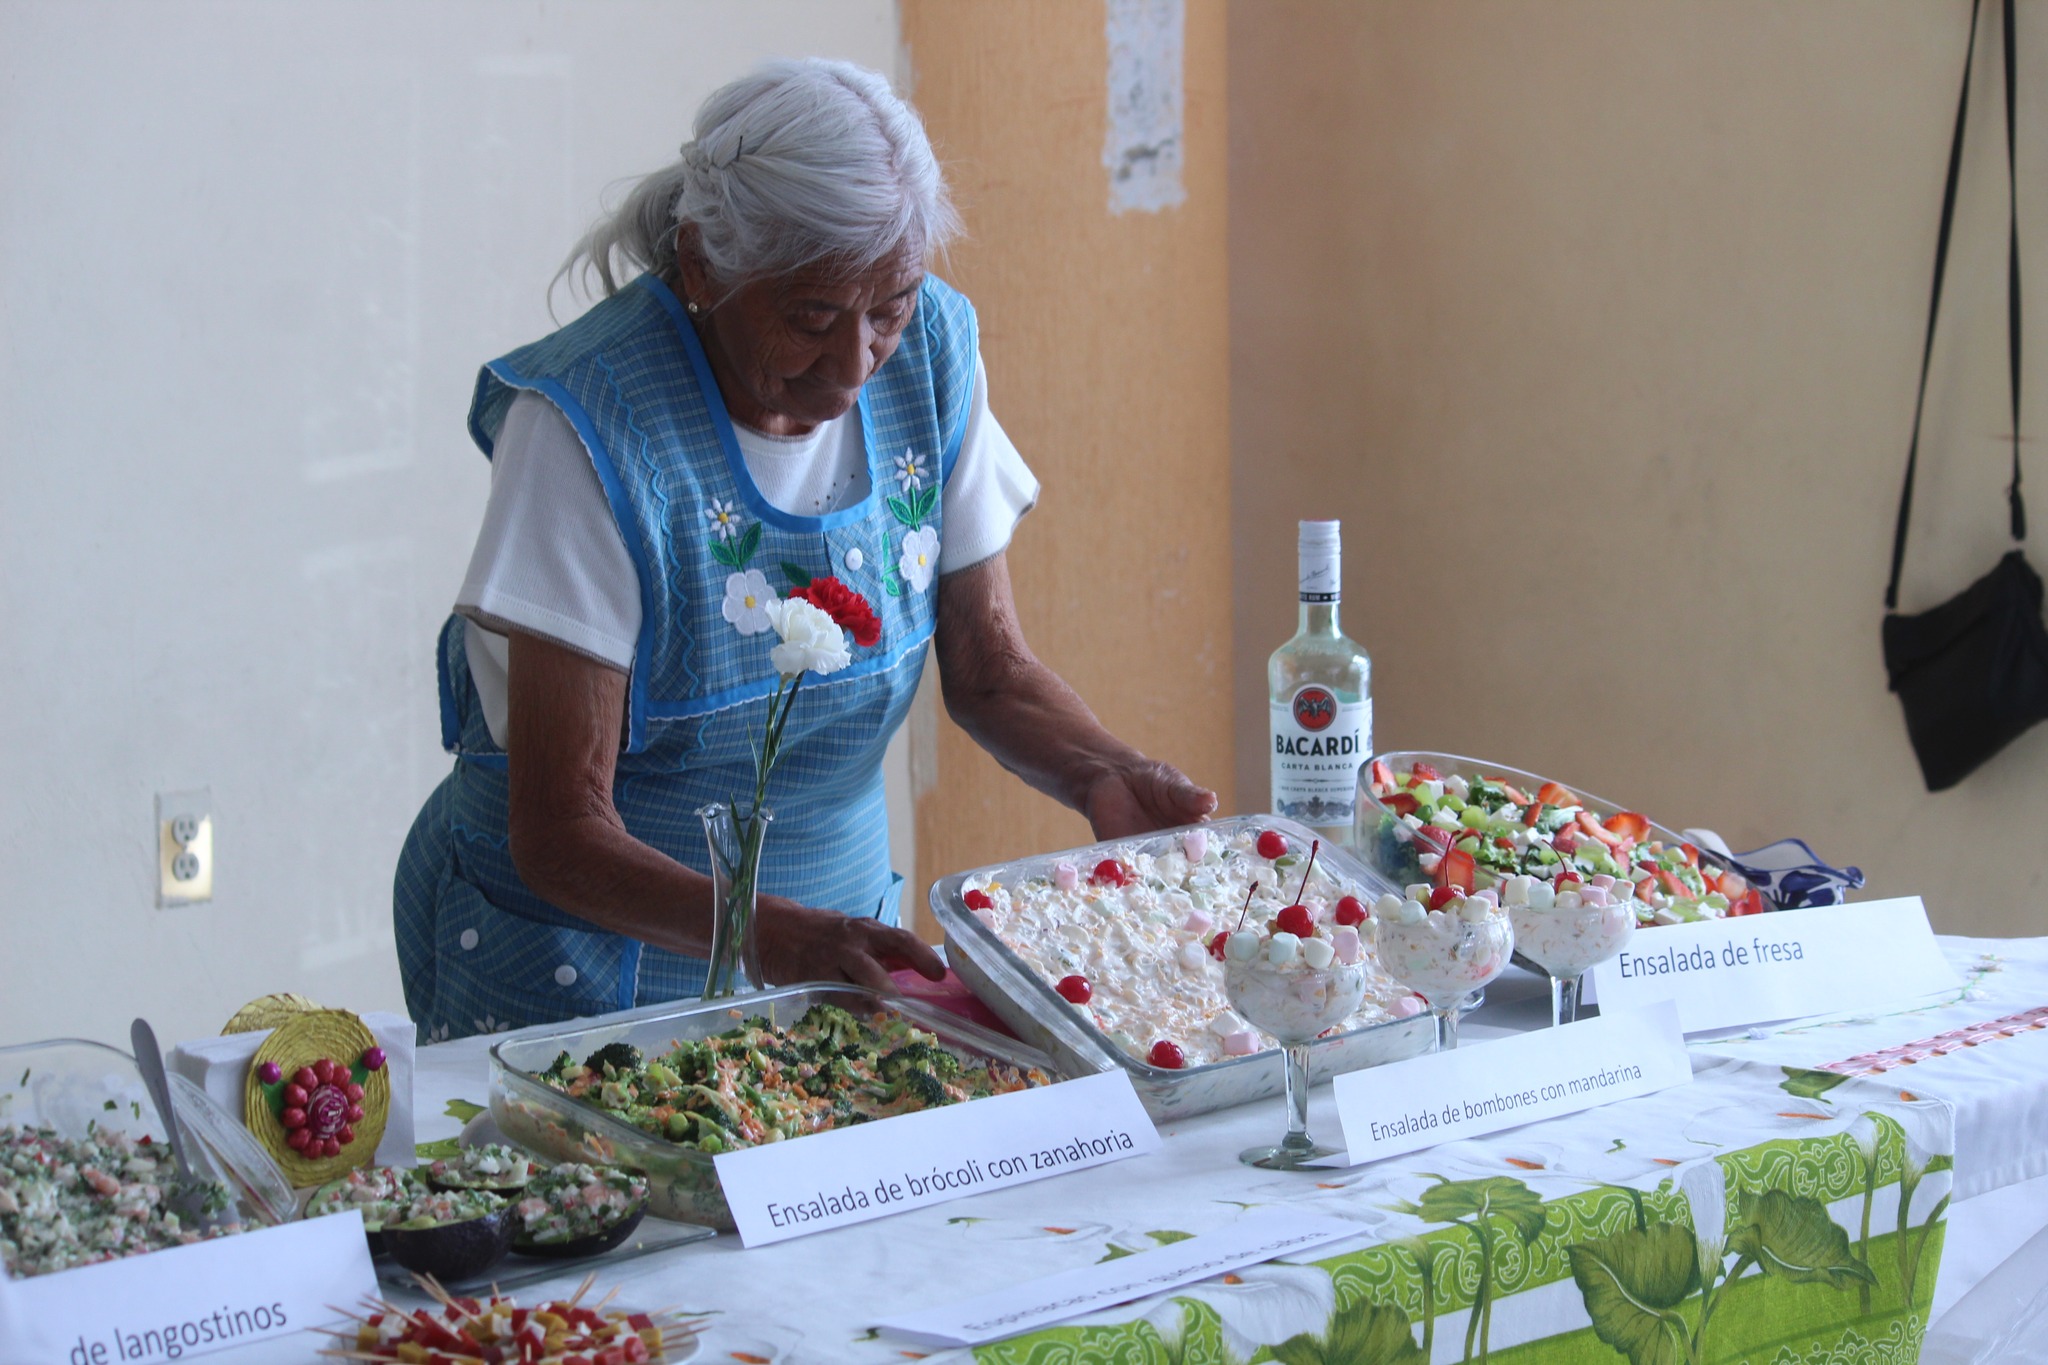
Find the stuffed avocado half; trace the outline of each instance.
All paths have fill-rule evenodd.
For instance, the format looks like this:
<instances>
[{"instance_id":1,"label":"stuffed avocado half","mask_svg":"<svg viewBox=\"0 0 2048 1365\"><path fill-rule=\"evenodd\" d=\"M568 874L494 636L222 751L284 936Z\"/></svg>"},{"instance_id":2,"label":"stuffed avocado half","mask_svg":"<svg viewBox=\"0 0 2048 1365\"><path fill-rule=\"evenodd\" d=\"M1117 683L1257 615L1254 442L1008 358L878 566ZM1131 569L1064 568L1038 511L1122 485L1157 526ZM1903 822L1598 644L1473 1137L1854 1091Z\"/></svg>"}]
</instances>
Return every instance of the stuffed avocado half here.
<instances>
[{"instance_id":1,"label":"stuffed avocado half","mask_svg":"<svg viewBox=\"0 0 2048 1365\"><path fill-rule=\"evenodd\" d=\"M616 1168L566 1162L535 1175L513 1207L516 1224L512 1248L523 1256L569 1258L602 1254L622 1244L646 1216L649 1189L644 1178Z\"/></svg>"}]
</instances>

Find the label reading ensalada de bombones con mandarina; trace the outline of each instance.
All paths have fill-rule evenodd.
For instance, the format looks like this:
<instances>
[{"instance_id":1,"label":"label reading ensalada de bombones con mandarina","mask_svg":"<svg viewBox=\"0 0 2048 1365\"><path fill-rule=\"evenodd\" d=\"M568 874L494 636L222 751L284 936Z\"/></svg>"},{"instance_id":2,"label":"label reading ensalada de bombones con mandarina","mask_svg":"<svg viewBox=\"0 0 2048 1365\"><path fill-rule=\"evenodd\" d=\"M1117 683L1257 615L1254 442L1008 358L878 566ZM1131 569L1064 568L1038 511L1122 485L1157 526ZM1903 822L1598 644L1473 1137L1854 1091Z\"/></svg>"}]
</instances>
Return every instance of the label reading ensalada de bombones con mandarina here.
<instances>
[{"instance_id":1,"label":"label reading ensalada de bombones con mandarina","mask_svg":"<svg viewBox=\"0 0 2048 1365\"><path fill-rule=\"evenodd\" d=\"M1369 751L1373 707L1370 698L1346 703L1321 683L1309 682L1298 687L1289 698L1271 701L1273 803L1276 814L1320 827L1352 821L1359 768Z\"/></svg>"}]
</instances>

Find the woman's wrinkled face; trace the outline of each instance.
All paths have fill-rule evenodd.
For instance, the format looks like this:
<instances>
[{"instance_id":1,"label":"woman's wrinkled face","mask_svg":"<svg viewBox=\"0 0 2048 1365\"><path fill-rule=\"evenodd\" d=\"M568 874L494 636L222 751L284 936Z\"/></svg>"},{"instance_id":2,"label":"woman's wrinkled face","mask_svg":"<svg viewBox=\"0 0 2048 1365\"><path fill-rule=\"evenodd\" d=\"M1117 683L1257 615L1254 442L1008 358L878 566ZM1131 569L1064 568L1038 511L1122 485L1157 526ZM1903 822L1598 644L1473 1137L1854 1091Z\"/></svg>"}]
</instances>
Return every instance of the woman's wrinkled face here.
<instances>
[{"instance_id":1,"label":"woman's wrinkled face","mask_svg":"<svg viewBox=\"0 0 2048 1365\"><path fill-rule=\"evenodd\" d=\"M735 420L774 435L799 435L852 409L861 387L892 354L913 315L925 271L921 253L907 251L853 275L827 264L745 284L723 296L712 288L687 250L679 253L686 297L700 303L699 330L729 411Z\"/></svg>"}]
</instances>

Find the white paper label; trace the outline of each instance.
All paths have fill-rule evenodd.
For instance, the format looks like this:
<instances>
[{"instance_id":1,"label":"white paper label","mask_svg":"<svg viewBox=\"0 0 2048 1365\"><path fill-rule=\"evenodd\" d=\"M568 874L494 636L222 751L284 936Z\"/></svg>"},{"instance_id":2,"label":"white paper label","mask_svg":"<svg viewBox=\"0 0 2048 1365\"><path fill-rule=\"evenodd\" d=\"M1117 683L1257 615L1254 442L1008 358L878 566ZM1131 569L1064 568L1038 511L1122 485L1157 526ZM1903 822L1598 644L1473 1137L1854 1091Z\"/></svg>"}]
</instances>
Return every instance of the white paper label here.
<instances>
[{"instance_id":1,"label":"white paper label","mask_svg":"<svg viewBox=\"0 0 2048 1365\"><path fill-rule=\"evenodd\" d=\"M1322 1164L1356 1164L1477 1136L1689 1083L1693 1075L1674 1009L1666 1002L1642 1010L1604 1012L1600 1017L1335 1076L1334 1089L1349 1155Z\"/></svg>"},{"instance_id":2,"label":"white paper label","mask_svg":"<svg viewBox=\"0 0 2048 1365\"><path fill-rule=\"evenodd\" d=\"M132 1365L181 1359L338 1323L337 1307L351 1307L378 1289L359 1212L334 1215L17 1281L0 1276L0 1359L11 1365ZM324 1337L307 1339L306 1359L332 1343Z\"/></svg>"},{"instance_id":3,"label":"white paper label","mask_svg":"<svg viewBox=\"0 0 2048 1365\"><path fill-rule=\"evenodd\" d=\"M1918 896L1658 927L1636 933L1621 955L1592 969L1602 1009L1638 1007L1660 999L1674 1001L1685 1033L1885 1005L1959 986L1959 979L1939 950Z\"/></svg>"},{"instance_id":4,"label":"white paper label","mask_svg":"<svg viewBox=\"0 0 2048 1365\"><path fill-rule=\"evenodd\" d=\"M1158 1293L1233 1270L1367 1234L1358 1222L1282 1208L1254 1209L1232 1226L1139 1254L1068 1271L951 1304L883 1319L876 1326L933 1347L976 1345L1043 1328L1103 1308Z\"/></svg>"},{"instance_id":5,"label":"white paper label","mask_svg":"<svg viewBox=\"0 0 2048 1365\"><path fill-rule=\"evenodd\" d=\"M1323 685L1309 682L1296 689L1290 699L1270 702L1272 805L1277 814L1312 825L1350 824L1354 814L1358 769L1369 752L1372 718L1371 699L1345 703Z\"/></svg>"},{"instance_id":6,"label":"white paper label","mask_svg":"<svg viewBox=\"0 0 2048 1365\"><path fill-rule=\"evenodd\" d=\"M714 1156L725 1200L746 1246L762 1245L1152 1152L1161 1142L1125 1072L1117 1070L1059 1084L985 1098Z\"/></svg>"}]
</instances>

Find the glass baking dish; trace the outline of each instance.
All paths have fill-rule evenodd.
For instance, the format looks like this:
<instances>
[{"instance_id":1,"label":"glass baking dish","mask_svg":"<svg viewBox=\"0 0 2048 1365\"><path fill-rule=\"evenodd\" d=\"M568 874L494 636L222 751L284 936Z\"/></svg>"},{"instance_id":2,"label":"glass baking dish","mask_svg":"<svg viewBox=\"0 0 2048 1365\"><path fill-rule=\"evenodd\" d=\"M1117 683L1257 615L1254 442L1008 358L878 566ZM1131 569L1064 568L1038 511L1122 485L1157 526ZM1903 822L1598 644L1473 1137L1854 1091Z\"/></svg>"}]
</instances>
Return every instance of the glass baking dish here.
<instances>
[{"instance_id":1,"label":"glass baking dish","mask_svg":"<svg viewBox=\"0 0 2048 1365\"><path fill-rule=\"evenodd\" d=\"M527 1029L491 1047L490 1112L507 1139L552 1159L621 1165L644 1174L650 1183L650 1212L658 1217L731 1231L735 1228L710 1155L664 1140L552 1088L537 1078L564 1050L580 1060L607 1043L623 1040L652 1058L669 1050L675 1042L717 1035L751 1017L763 1017L774 1027L792 1026L815 1004L837 1005L863 1017L889 1012L938 1037L941 1044L968 1060L995 1059L1057 1077L1054 1063L1042 1054L943 1011L851 984L807 983L722 1000L648 1007L573 1028Z\"/></svg>"},{"instance_id":2,"label":"glass baking dish","mask_svg":"<svg viewBox=\"0 0 2048 1365\"><path fill-rule=\"evenodd\" d=\"M1418 846L1414 831L1373 795L1370 775L1374 764L1384 763L1397 774L1422 761L1446 776L1456 775L1468 779L1482 777L1502 779L1531 794L1551 779L1522 770L1458 755L1421 751L1394 751L1376 755L1360 769L1353 841L1357 853L1380 875L1399 887L1431 880L1417 859L1427 848ZM1628 809L1567 783L1559 783L1575 796L1583 808L1602 820ZM1659 841L1674 849L1685 842L1684 837L1651 820L1643 842ZM1700 851L1700 860L1724 871L1727 864L1711 851Z\"/></svg>"},{"instance_id":3,"label":"glass baking dish","mask_svg":"<svg viewBox=\"0 0 2048 1365\"><path fill-rule=\"evenodd\" d=\"M1276 1048L1212 1063L1174 1069L1158 1068L1125 1052L1075 1010L963 902L969 881L991 879L1010 884L1048 875L1063 859L1084 868L1118 852L1162 853L1188 830L1205 827L1213 837L1228 838L1245 829L1278 829L1299 849L1318 836L1304 825L1272 815L1244 815L1123 840L1114 840L953 874L933 884L930 906L946 933L949 965L1023 1040L1047 1053L1067 1074L1088 1074L1120 1067L1127 1072L1147 1111L1158 1121L1182 1118L1281 1094L1284 1085L1281 1052ZM1419 1055L1435 1046L1434 1020L1426 1014L1355 1029L1312 1043L1312 1074L1322 1077ZM1345 850L1325 843L1318 859L1325 870L1356 885L1367 903L1394 887Z\"/></svg>"},{"instance_id":4,"label":"glass baking dish","mask_svg":"<svg viewBox=\"0 0 2048 1365\"><path fill-rule=\"evenodd\" d=\"M57 1039L0 1047L0 1126L46 1127L77 1141L107 1129L161 1144L167 1133L133 1057L112 1047L79 1039ZM171 1076L188 1162L197 1178L223 1186L229 1194L220 1222L241 1232L289 1222L296 1214L292 1190L280 1169L230 1116L182 1077Z\"/></svg>"}]
</instances>

